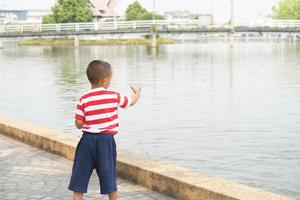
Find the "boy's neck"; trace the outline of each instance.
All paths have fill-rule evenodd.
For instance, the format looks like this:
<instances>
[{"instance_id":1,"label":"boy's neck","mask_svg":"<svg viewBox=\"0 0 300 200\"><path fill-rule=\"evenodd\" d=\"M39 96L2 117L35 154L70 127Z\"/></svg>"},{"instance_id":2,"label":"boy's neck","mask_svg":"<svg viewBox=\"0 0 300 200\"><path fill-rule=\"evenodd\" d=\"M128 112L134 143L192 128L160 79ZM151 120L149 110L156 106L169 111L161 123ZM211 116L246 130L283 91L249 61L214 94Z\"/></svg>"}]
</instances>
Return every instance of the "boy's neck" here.
<instances>
[{"instance_id":1,"label":"boy's neck","mask_svg":"<svg viewBox=\"0 0 300 200\"><path fill-rule=\"evenodd\" d=\"M91 85L92 90L93 89L100 88L104 88L104 86L102 85Z\"/></svg>"}]
</instances>

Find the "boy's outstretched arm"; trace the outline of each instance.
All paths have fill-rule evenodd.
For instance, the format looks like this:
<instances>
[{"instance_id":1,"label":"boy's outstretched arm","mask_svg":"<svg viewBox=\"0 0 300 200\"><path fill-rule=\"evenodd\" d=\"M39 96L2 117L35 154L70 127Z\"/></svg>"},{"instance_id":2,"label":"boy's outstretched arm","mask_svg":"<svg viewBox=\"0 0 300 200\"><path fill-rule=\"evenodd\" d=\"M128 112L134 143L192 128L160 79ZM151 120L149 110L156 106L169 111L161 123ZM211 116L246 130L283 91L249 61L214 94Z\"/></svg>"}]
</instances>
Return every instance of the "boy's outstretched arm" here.
<instances>
[{"instance_id":1,"label":"boy's outstretched arm","mask_svg":"<svg viewBox=\"0 0 300 200\"><path fill-rule=\"evenodd\" d=\"M81 129L83 126L84 122L81 120L76 119L75 122L76 127L77 129Z\"/></svg>"},{"instance_id":2,"label":"boy's outstretched arm","mask_svg":"<svg viewBox=\"0 0 300 200\"><path fill-rule=\"evenodd\" d=\"M132 92L133 90L133 95L131 97L131 102L130 106L132 106L136 104L140 97L141 89L140 87L134 86L136 87L132 86L131 85Z\"/></svg>"}]
</instances>

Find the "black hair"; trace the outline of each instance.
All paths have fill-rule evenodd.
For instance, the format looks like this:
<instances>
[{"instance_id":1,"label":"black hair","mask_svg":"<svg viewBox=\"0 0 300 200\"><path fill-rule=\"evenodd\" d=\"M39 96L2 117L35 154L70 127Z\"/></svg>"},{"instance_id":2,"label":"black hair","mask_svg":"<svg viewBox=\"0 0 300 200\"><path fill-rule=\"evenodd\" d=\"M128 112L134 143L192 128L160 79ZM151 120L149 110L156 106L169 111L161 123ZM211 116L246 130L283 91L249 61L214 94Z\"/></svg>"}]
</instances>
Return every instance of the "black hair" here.
<instances>
[{"instance_id":1,"label":"black hair","mask_svg":"<svg viewBox=\"0 0 300 200\"><path fill-rule=\"evenodd\" d=\"M107 62L100 60L94 60L90 62L86 70L86 74L91 84L97 84L102 80L107 77L110 76L112 72L111 65Z\"/></svg>"}]
</instances>

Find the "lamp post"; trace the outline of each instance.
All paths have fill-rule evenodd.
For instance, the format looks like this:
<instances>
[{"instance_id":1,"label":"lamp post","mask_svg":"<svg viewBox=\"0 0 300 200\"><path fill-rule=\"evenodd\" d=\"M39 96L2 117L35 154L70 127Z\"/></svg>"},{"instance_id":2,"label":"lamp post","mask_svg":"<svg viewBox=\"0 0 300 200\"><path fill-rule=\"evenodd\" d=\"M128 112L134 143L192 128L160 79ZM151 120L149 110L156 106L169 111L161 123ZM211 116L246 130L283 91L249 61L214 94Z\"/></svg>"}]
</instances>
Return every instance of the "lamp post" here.
<instances>
[{"instance_id":1,"label":"lamp post","mask_svg":"<svg viewBox=\"0 0 300 200\"><path fill-rule=\"evenodd\" d=\"M3 42L3 38L0 38L0 49L3 49L4 47ZM5 19L4 17L2 23L0 20L0 24L4 24L5 23ZM0 3L0 8L5 6L6 5L2 3L1 5Z\"/></svg>"},{"instance_id":2,"label":"lamp post","mask_svg":"<svg viewBox=\"0 0 300 200\"><path fill-rule=\"evenodd\" d=\"M231 7L230 22L231 29L230 38L230 46L233 47L234 39L234 31L235 33L234 26L234 21L233 23L234 17L234 11L233 0L231 0Z\"/></svg>"},{"instance_id":3,"label":"lamp post","mask_svg":"<svg viewBox=\"0 0 300 200\"><path fill-rule=\"evenodd\" d=\"M211 25L213 25L213 20L214 22L213 18L214 14L214 0L211 0Z\"/></svg>"},{"instance_id":4,"label":"lamp post","mask_svg":"<svg viewBox=\"0 0 300 200\"><path fill-rule=\"evenodd\" d=\"M152 19L154 22L155 18L155 0L153 0L153 4L152 13Z\"/></svg>"},{"instance_id":5,"label":"lamp post","mask_svg":"<svg viewBox=\"0 0 300 200\"><path fill-rule=\"evenodd\" d=\"M233 0L231 0L231 7L230 20L230 24L233 25L234 15L234 11Z\"/></svg>"}]
</instances>

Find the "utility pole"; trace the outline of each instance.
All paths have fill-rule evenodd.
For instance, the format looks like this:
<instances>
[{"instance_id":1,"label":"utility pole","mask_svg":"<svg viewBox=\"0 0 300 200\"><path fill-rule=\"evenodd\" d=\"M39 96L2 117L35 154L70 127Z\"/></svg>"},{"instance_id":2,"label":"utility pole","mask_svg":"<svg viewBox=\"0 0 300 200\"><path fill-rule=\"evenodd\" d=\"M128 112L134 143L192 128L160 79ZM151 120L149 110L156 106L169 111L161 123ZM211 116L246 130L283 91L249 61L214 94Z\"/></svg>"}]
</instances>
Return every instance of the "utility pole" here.
<instances>
[{"instance_id":1,"label":"utility pole","mask_svg":"<svg viewBox=\"0 0 300 200\"><path fill-rule=\"evenodd\" d=\"M213 25L214 19L214 0L211 0L211 25Z\"/></svg>"},{"instance_id":2,"label":"utility pole","mask_svg":"<svg viewBox=\"0 0 300 200\"><path fill-rule=\"evenodd\" d=\"M151 47L155 48L157 46L156 35L155 19L155 0L153 0L153 4L152 15L152 31L151 29L152 34Z\"/></svg>"},{"instance_id":3,"label":"utility pole","mask_svg":"<svg viewBox=\"0 0 300 200\"><path fill-rule=\"evenodd\" d=\"M230 23L229 23L231 27L230 40L230 46L233 47L234 39L234 31L235 33L234 26L234 9L233 0L231 0L231 8L230 19Z\"/></svg>"},{"instance_id":4,"label":"utility pole","mask_svg":"<svg viewBox=\"0 0 300 200\"><path fill-rule=\"evenodd\" d=\"M152 20L155 20L155 0L153 0L153 4L152 13Z\"/></svg>"},{"instance_id":5,"label":"utility pole","mask_svg":"<svg viewBox=\"0 0 300 200\"><path fill-rule=\"evenodd\" d=\"M4 38L0 38L0 49L3 49L4 48L3 39ZM0 8L3 7L3 9L5 5L3 2L1 5L0 3ZM0 24L4 24L5 23L5 19L4 17L2 22L0 22Z\"/></svg>"}]
</instances>

